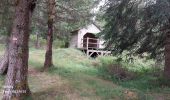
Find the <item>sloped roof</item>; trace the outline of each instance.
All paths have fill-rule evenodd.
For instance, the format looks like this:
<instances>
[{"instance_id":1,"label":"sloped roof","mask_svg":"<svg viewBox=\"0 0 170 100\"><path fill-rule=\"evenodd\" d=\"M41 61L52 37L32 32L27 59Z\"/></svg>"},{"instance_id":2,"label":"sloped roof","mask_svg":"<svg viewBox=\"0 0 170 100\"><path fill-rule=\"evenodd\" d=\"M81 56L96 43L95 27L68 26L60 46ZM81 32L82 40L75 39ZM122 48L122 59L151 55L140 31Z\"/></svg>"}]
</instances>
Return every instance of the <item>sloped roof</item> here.
<instances>
[{"instance_id":1,"label":"sloped roof","mask_svg":"<svg viewBox=\"0 0 170 100\"><path fill-rule=\"evenodd\" d=\"M71 33L76 34L76 31L83 30L84 29L88 32L86 33L91 33L96 34L102 31L100 30L102 29L98 28L99 27L94 24L89 24L91 25L88 25L85 27L72 31ZM77 32L77 33L78 33L79 32Z\"/></svg>"}]
</instances>

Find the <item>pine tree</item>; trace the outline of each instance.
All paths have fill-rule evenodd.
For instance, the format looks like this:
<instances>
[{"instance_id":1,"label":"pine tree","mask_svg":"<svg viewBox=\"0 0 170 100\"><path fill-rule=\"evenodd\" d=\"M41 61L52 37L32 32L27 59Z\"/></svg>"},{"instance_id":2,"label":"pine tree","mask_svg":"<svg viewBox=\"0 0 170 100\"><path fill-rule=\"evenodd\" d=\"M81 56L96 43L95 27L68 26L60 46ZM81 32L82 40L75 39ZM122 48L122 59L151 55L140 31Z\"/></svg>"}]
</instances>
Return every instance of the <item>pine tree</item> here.
<instances>
[{"instance_id":1,"label":"pine tree","mask_svg":"<svg viewBox=\"0 0 170 100\"><path fill-rule=\"evenodd\" d=\"M170 21L170 13L169 15L170 7L170 2L167 0L156 0L151 1L139 0L132 1L134 0L114 0L116 1L109 0L108 6L109 6L104 16L106 23L104 31L100 34L104 35L104 37L106 41L107 47L111 47L109 48L116 54L120 54L124 51L126 50L133 54L139 54L148 53L151 58L157 58L158 56L163 54L165 57L165 64L164 75L166 79L170 79L170 51L169 47L170 43L169 37Z\"/></svg>"}]
</instances>

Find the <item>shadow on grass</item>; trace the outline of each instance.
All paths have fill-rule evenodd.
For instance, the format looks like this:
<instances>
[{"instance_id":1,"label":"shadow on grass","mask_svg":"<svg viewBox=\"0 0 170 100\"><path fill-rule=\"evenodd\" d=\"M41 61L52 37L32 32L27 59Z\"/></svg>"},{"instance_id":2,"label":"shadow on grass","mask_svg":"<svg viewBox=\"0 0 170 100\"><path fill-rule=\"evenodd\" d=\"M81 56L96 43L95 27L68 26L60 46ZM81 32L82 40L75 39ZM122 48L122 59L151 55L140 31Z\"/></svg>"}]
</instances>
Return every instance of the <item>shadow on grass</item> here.
<instances>
[{"instance_id":1,"label":"shadow on grass","mask_svg":"<svg viewBox=\"0 0 170 100\"><path fill-rule=\"evenodd\" d=\"M167 83L170 83L170 81L164 79L160 76L156 76L146 73L148 72L140 74L141 73L138 73L134 74L136 75L135 78L127 80L123 80L119 79L118 78L114 76L109 74L109 73L102 70L103 71L99 71L100 73L99 72L99 77L102 77L104 79L109 80L116 84L125 88L131 89L134 90L138 90L142 92L165 92L170 94L170 84Z\"/></svg>"},{"instance_id":2,"label":"shadow on grass","mask_svg":"<svg viewBox=\"0 0 170 100\"><path fill-rule=\"evenodd\" d=\"M125 95L126 90L130 91L134 91L133 92L129 92L134 96L131 96L131 98L137 98L140 100L151 100L148 98L152 98L153 97L149 96L142 91L138 91L141 89L136 86L140 84L138 84L133 88L134 82L132 82L133 84L123 84L119 81L118 83L118 80L111 81L105 80L101 78L98 76L95 77L87 74L88 73L80 72L73 72L67 68L61 67L57 67L59 68L54 67L49 69L49 73L54 74L56 74L66 78L69 79L70 85L71 83L74 87L76 89L80 92L82 96L86 96L90 97L95 95L100 97L104 100L114 99L119 100L123 100L127 98L128 96ZM114 85L114 83L117 83L117 85ZM98 72L97 74L99 74Z\"/></svg>"}]
</instances>

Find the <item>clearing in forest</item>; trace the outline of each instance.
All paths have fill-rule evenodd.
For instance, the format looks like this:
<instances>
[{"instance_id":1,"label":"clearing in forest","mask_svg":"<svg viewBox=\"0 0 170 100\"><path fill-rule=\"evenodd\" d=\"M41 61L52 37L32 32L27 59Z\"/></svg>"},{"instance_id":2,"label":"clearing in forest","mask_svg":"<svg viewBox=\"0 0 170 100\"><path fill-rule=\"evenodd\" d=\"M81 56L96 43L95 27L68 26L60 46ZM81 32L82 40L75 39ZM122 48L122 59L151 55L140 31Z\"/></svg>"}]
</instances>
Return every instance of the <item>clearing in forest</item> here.
<instances>
[{"instance_id":1,"label":"clearing in forest","mask_svg":"<svg viewBox=\"0 0 170 100\"><path fill-rule=\"evenodd\" d=\"M41 69L43 65L45 51L43 50L39 50L31 49L30 51L29 68L29 85L32 92L32 96L31 100L168 100L170 97L170 90L169 88L163 89L159 89L163 91L155 91L155 89L148 90L143 90L139 88L132 87L132 86L128 84L137 84L141 85L141 86L138 87L142 87L142 83L142 81L144 85L146 80L140 81L142 80L135 80L119 83L115 81L108 80L102 77L101 78L102 71L97 67L102 66L102 60L98 60L101 58L93 59L89 58L84 55L84 54L77 50L71 49L60 49L54 50L54 56L53 54L54 60L54 67L50 69L46 72L41 72ZM2 76L0 79L1 92L2 88L4 79ZM105 59L109 59L109 56L108 58Z\"/></svg>"}]
</instances>

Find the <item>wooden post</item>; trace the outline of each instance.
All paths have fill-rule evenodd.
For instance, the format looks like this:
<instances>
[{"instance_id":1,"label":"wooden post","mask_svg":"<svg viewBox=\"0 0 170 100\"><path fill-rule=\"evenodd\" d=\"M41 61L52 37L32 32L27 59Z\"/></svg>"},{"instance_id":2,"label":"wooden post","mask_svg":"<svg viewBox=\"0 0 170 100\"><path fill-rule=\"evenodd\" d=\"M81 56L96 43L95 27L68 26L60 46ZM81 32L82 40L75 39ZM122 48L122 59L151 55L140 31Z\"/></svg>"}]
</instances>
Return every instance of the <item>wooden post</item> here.
<instances>
[{"instance_id":1,"label":"wooden post","mask_svg":"<svg viewBox=\"0 0 170 100\"><path fill-rule=\"evenodd\" d=\"M86 47L87 53L86 51L87 55L88 56L89 56L88 45L89 47L88 43L89 45L89 38L87 36Z\"/></svg>"},{"instance_id":2,"label":"wooden post","mask_svg":"<svg viewBox=\"0 0 170 100\"><path fill-rule=\"evenodd\" d=\"M101 56L104 56L104 52L102 50L101 52Z\"/></svg>"},{"instance_id":3,"label":"wooden post","mask_svg":"<svg viewBox=\"0 0 170 100\"><path fill-rule=\"evenodd\" d=\"M97 39L97 47L99 50L100 43L99 39Z\"/></svg>"},{"instance_id":4,"label":"wooden post","mask_svg":"<svg viewBox=\"0 0 170 100\"><path fill-rule=\"evenodd\" d=\"M89 50L87 50L86 55L89 56Z\"/></svg>"},{"instance_id":5,"label":"wooden post","mask_svg":"<svg viewBox=\"0 0 170 100\"><path fill-rule=\"evenodd\" d=\"M89 43L89 38L87 36L87 40L86 44L87 42L86 47L88 51Z\"/></svg>"}]
</instances>

